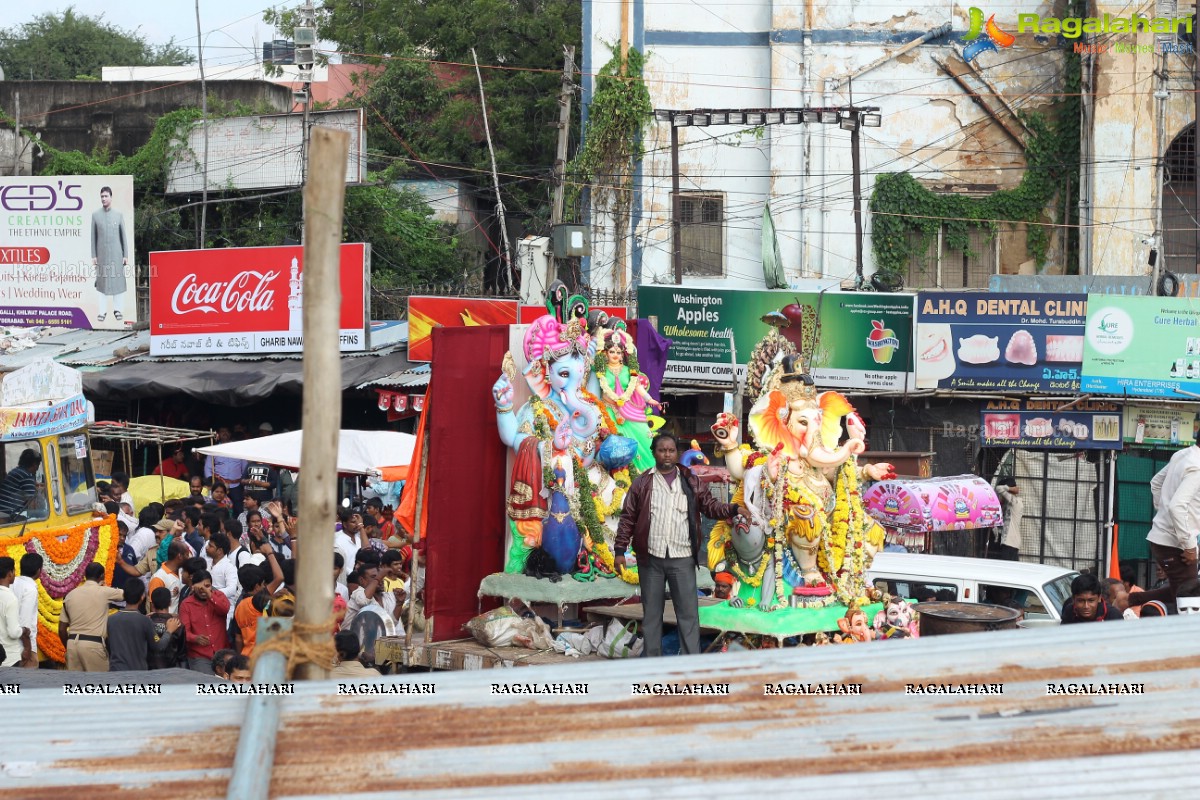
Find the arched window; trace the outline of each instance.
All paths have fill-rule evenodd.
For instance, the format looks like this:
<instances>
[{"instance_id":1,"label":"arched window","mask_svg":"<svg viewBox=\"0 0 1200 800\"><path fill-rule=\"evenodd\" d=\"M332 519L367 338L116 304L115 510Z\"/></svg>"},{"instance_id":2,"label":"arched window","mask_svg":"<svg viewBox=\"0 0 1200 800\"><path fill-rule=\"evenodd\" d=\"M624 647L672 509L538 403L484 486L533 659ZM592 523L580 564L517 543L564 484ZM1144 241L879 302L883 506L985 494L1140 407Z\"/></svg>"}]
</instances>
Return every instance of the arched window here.
<instances>
[{"instance_id":1,"label":"arched window","mask_svg":"<svg viewBox=\"0 0 1200 800\"><path fill-rule=\"evenodd\" d=\"M1164 158L1164 180L1162 198L1162 210L1164 234L1162 252L1164 268L1175 273L1197 273L1196 243L1200 217L1197 210L1196 155L1196 126L1192 124L1183 129L1167 148Z\"/></svg>"}]
</instances>

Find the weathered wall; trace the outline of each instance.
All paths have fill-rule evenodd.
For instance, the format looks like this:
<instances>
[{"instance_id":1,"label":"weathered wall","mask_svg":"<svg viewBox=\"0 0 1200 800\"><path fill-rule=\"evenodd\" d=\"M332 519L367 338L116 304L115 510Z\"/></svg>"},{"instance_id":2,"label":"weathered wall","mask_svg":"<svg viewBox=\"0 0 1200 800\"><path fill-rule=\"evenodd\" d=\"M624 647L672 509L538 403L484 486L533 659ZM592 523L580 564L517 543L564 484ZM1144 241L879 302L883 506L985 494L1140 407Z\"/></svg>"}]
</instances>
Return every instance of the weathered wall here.
<instances>
[{"instance_id":1,"label":"weathered wall","mask_svg":"<svg viewBox=\"0 0 1200 800\"><path fill-rule=\"evenodd\" d=\"M89 152L98 147L129 155L148 140L156 120L164 113L184 107L199 107L202 100L199 83L60 81L2 81L0 85L0 110L11 116L19 92L22 129L40 134L45 142L59 149ZM227 104L239 102L255 109L266 108L285 113L291 107L291 91L285 87L261 81L221 81L208 84L209 96ZM40 168L42 159L35 159L34 169Z\"/></svg>"},{"instance_id":2,"label":"weathered wall","mask_svg":"<svg viewBox=\"0 0 1200 800\"><path fill-rule=\"evenodd\" d=\"M1025 165L1024 150L936 65L933 58L962 65L959 48L968 23L966 6L913 7L858 3L821 4L803 0L749 0L685 7L663 0L630 1L631 44L649 54L645 75L654 107L676 109L880 105L884 125L862 131L863 204L865 209L877 173L908 171L934 189L987 191L1018 184ZM714 280L689 279L689 283L761 288L761 223L763 203L769 198L788 279L821 278L828 284L853 277L855 271L851 181L850 134L834 125L769 126L762 139L730 127L686 128L680 130L681 189L725 194L725 277ZM630 278L639 271L643 282L672 281L669 127L655 122L647 136L647 156L641 168L640 199L633 221L636 232L619 245L627 249ZM1013 104L1025 110L1050 107L1059 84L1062 56L1045 37L1022 35L1011 48L980 55L975 65ZM585 2L584 73L595 73L611 55L609 44L620 40L622 2ZM610 221L595 215L592 285L609 286L616 258ZM839 80L946 21L954 30L835 89ZM1000 20L1016 19L1017 13L1050 13L1051 4L1008 1L987 7ZM1005 237L1002 244L1019 240L1020 252L1001 251L1002 266L1013 273L1025 259L1023 237ZM873 272L868 213L864 249L866 274ZM585 81L584 102L590 101L591 79Z\"/></svg>"}]
</instances>

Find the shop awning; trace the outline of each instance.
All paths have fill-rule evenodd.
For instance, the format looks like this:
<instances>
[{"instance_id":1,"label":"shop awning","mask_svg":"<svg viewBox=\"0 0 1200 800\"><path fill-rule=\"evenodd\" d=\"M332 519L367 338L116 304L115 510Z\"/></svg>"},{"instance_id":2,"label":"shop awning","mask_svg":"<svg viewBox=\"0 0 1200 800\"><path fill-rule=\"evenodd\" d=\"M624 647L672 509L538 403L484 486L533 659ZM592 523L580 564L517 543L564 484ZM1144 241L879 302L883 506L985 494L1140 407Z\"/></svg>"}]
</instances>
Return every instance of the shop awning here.
<instances>
[{"instance_id":1,"label":"shop awning","mask_svg":"<svg viewBox=\"0 0 1200 800\"><path fill-rule=\"evenodd\" d=\"M87 397L102 399L134 399L171 396L181 394L211 403L232 406L248 405L268 398L277 393L299 395L303 386L303 359L296 358L279 360L234 360L200 359L181 361L129 361L116 364L102 371L84 374L84 390ZM362 354L342 357L340 383L344 391L412 367L404 351L392 351L380 355Z\"/></svg>"}]
</instances>

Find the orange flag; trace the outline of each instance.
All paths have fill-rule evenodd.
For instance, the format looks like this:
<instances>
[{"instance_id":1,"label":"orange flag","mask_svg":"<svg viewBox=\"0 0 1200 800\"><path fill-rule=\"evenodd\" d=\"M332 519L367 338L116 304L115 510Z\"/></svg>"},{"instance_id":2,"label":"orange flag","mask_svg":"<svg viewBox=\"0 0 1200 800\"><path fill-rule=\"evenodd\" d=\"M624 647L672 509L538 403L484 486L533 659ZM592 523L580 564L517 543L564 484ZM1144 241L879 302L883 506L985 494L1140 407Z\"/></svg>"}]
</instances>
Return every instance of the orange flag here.
<instances>
[{"instance_id":1,"label":"orange flag","mask_svg":"<svg viewBox=\"0 0 1200 800\"><path fill-rule=\"evenodd\" d=\"M406 482L399 505L394 514L395 519L416 541L427 534L428 502L428 482L425 483L421 505L421 516L419 530L415 530L418 488L420 488L420 465L425 446L426 428L431 405L432 395L427 394L416 432L416 443L407 472ZM385 471L384 480L388 479Z\"/></svg>"}]
</instances>

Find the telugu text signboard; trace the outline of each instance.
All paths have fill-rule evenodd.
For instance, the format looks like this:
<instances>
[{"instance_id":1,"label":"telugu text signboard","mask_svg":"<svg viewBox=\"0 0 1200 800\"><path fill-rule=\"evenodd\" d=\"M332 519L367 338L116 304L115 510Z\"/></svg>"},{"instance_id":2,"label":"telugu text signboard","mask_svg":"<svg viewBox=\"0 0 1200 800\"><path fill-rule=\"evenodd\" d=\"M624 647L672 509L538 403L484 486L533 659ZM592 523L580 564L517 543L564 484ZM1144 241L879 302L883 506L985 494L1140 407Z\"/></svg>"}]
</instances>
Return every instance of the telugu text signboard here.
<instances>
[{"instance_id":1,"label":"telugu text signboard","mask_svg":"<svg viewBox=\"0 0 1200 800\"><path fill-rule=\"evenodd\" d=\"M1169 297L1133 297L1089 295L1081 392L1174 398L1200 395L1200 299Z\"/></svg>"},{"instance_id":2,"label":"telugu text signboard","mask_svg":"<svg viewBox=\"0 0 1200 800\"><path fill-rule=\"evenodd\" d=\"M1023 393L1046 392L1073 392L1079 389L1087 298L1083 295L1007 294L934 291L917 294L916 388Z\"/></svg>"},{"instance_id":3,"label":"telugu text signboard","mask_svg":"<svg viewBox=\"0 0 1200 800\"><path fill-rule=\"evenodd\" d=\"M639 286L638 317L657 317L659 333L672 341L664 380L728 384L732 369L731 345L736 348L739 378L743 377L753 348L772 328L764 319L769 314L778 322L790 322L781 332L805 352L807 368L820 389L904 390L911 387L912 341L912 295L836 292L809 292L706 289L671 286Z\"/></svg>"},{"instance_id":4,"label":"telugu text signboard","mask_svg":"<svg viewBox=\"0 0 1200 800\"><path fill-rule=\"evenodd\" d=\"M1074 450L1079 449L1122 449L1122 415L1118 404L1101 401L1080 401L1060 411L1064 404L1058 400L988 400L981 409L981 441L983 446L1034 449Z\"/></svg>"},{"instance_id":5,"label":"telugu text signboard","mask_svg":"<svg viewBox=\"0 0 1200 800\"><path fill-rule=\"evenodd\" d=\"M133 180L131 176L107 175L102 176L0 177L0 209L4 214L0 232L0 325L23 327L46 325L90 329L127 329L136 322Z\"/></svg>"},{"instance_id":6,"label":"telugu text signboard","mask_svg":"<svg viewBox=\"0 0 1200 800\"><path fill-rule=\"evenodd\" d=\"M150 256L150 311L151 355L174 355L302 352L303 348L303 246L286 246L152 252ZM341 351L368 350L368 310L369 244L342 244L340 248L340 279L341 301L339 332Z\"/></svg>"}]
</instances>

